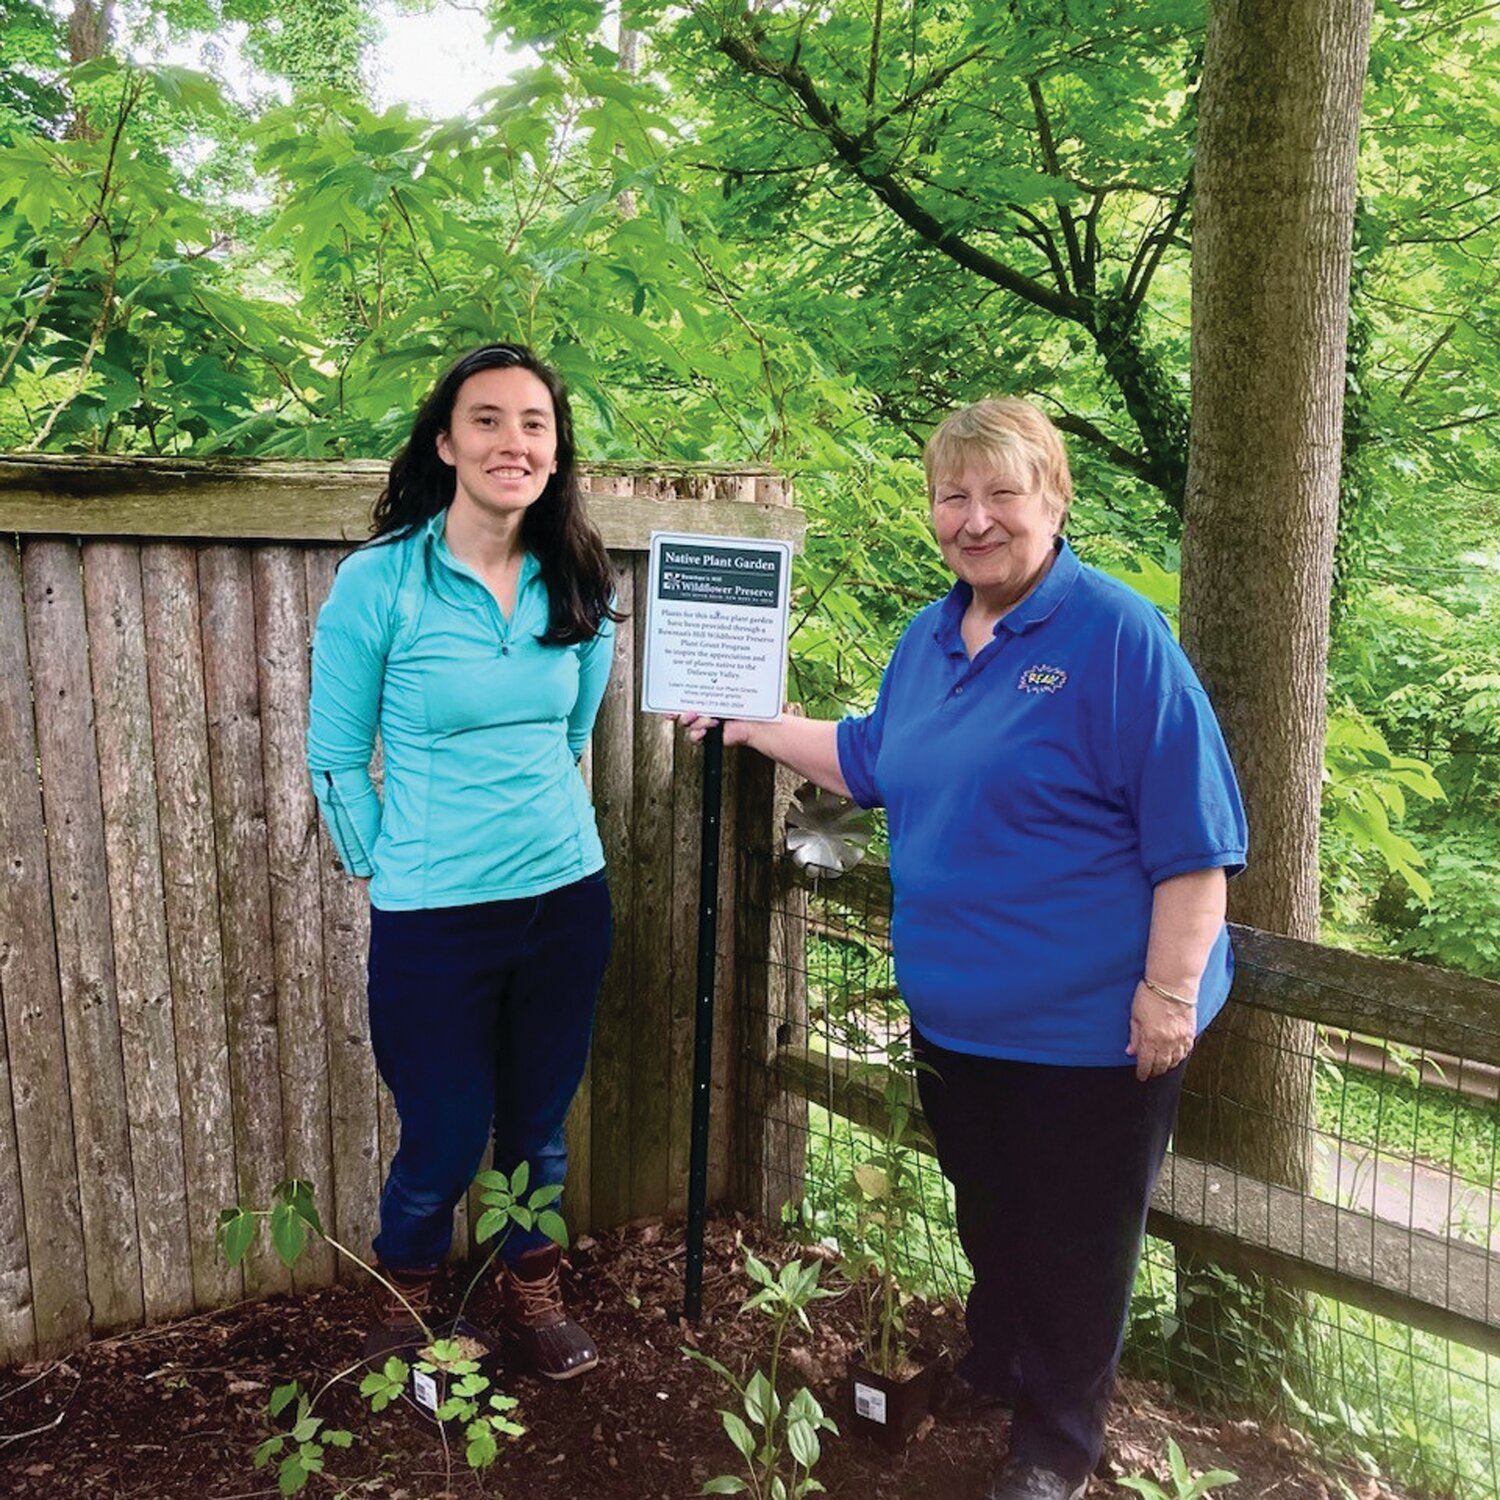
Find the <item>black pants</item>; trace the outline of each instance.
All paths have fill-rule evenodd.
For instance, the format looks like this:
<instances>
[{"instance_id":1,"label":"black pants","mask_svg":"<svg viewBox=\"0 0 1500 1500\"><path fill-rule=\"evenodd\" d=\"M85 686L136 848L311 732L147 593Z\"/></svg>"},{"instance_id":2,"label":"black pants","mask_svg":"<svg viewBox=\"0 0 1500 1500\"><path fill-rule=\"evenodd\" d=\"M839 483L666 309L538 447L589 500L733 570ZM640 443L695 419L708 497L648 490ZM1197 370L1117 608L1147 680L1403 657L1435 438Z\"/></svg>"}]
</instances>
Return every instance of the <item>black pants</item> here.
<instances>
[{"instance_id":1,"label":"black pants","mask_svg":"<svg viewBox=\"0 0 1500 1500\"><path fill-rule=\"evenodd\" d=\"M611 942L610 895L602 872L539 896L444 908L386 911L372 908L369 971L371 1032L379 1073L392 1091L401 1123L400 1143L382 1192L376 1254L389 1267L413 1271L439 1265L450 1245L454 1207L474 1177L493 1133L495 1166L508 1175L524 1160L530 1167L528 1192L565 1180L567 1161L564 1122L587 1063L595 1003ZM507 1261L549 1242L540 1231L511 1228L501 1252Z\"/></svg>"},{"instance_id":2,"label":"black pants","mask_svg":"<svg viewBox=\"0 0 1500 1500\"><path fill-rule=\"evenodd\" d=\"M976 1278L966 1309L972 1348L959 1370L978 1389L1014 1396L1011 1454L1080 1482L1099 1460L1150 1196L1171 1134L1186 1064L1143 1084L1129 1067L1072 1067L986 1058L949 1051L914 1033L922 1106L935 1134L942 1171L955 1186L958 1232Z\"/></svg>"}]
</instances>

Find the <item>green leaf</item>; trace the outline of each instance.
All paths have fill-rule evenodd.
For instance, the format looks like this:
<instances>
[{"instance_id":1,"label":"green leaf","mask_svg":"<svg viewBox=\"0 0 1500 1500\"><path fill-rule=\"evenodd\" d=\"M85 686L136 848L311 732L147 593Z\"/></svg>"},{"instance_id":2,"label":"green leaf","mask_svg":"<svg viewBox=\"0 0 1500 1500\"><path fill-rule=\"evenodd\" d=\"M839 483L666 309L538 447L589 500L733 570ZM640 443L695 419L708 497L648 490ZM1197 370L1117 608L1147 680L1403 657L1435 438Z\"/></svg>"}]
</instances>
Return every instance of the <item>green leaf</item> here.
<instances>
[{"instance_id":1,"label":"green leaf","mask_svg":"<svg viewBox=\"0 0 1500 1500\"><path fill-rule=\"evenodd\" d=\"M746 1385L743 1401L746 1412L751 1420L770 1431L781 1411L781 1402L764 1373L757 1370Z\"/></svg>"},{"instance_id":2,"label":"green leaf","mask_svg":"<svg viewBox=\"0 0 1500 1500\"><path fill-rule=\"evenodd\" d=\"M306 1221L286 1202L280 1202L271 1211L271 1230L273 1245L278 1256L288 1268L294 1267L306 1246L308 1234Z\"/></svg>"},{"instance_id":3,"label":"green leaf","mask_svg":"<svg viewBox=\"0 0 1500 1500\"><path fill-rule=\"evenodd\" d=\"M268 1412L273 1419L277 1417L300 1395L300 1382L294 1381L279 1386L274 1389L268 1403Z\"/></svg>"},{"instance_id":4,"label":"green leaf","mask_svg":"<svg viewBox=\"0 0 1500 1500\"><path fill-rule=\"evenodd\" d=\"M481 1420L473 1423L467 1429L466 1459L472 1469L482 1469L494 1463L498 1453L498 1447L495 1434L490 1422Z\"/></svg>"},{"instance_id":5,"label":"green leaf","mask_svg":"<svg viewBox=\"0 0 1500 1500\"><path fill-rule=\"evenodd\" d=\"M238 1209L227 1209L221 1214L218 1226L218 1235L227 1260L231 1266L238 1266L244 1258L255 1235L258 1215Z\"/></svg>"},{"instance_id":6,"label":"green leaf","mask_svg":"<svg viewBox=\"0 0 1500 1500\"><path fill-rule=\"evenodd\" d=\"M522 1161L516 1167L511 1175L510 1182L510 1191L513 1196L519 1199L525 1194L530 1180L530 1166L528 1161Z\"/></svg>"},{"instance_id":7,"label":"green leaf","mask_svg":"<svg viewBox=\"0 0 1500 1500\"><path fill-rule=\"evenodd\" d=\"M281 1463L278 1474L278 1485L281 1495L288 1496L300 1493L306 1484L311 1472L306 1464L303 1455L299 1452L288 1455Z\"/></svg>"},{"instance_id":8,"label":"green leaf","mask_svg":"<svg viewBox=\"0 0 1500 1500\"><path fill-rule=\"evenodd\" d=\"M754 1254L747 1251L745 1258L745 1271L750 1280L763 1287L772 1287L773 1279L769 1270Z\"/></svg>"},{"instance_id":9,"label":"green leaf","mask_svg":"<svg viewBox=\"0 0 1500 1500\"><path fill-rule=\"evenodd\" d=\"M756 1441L749 1427L739 1415L727 1410L721 1410L720 1414L724 1428L731 1442L746 1460L750 1460L755 1451Z\"/></svg>"},{"instance_id":10,"label":"green leaf","mask_svg":"<svg viewBox=\"0 0 1500 1500\"><path fill-rule=\"evenodd\" d=\"M721 1475L707 1481L699 1493L707 1495L735 1495L747 1492L748 1486L745 1481L735 1476Z\"/></svg>"},{"instance_id":11,"label":"green leaf","mask_svg":"<svg viewBox=\"0 0 1500 1500\"><path fill-rule=\"evenodd\" d=\"M482 1244L493 1238L510 1224L510 1215L507 1210L498 1208L489 1208L482 1213L475 1225L474 1233L476 1241Z\"/></svg>"},{"instance_id":12,"label":"green leaf","mask_svg":"<svg viewBox=\"0 0 1500 1500\"><path fill-rule=\"evenodd\" d=\"M321 1235L324 1231L314 1203L314 1192L312 1183L303 1179L292 1179L282 1185L280 1191L284 1201L296 1214Z\"/></svg>"},{"instance_id":13,"label":"green leaf","mask_svg":"<svg viewBox=\"0 0 1500 1500\"><path fill-rule=\"evenodd\" d=\"M820 1459L821 1449L815 1426L811 1423L803 1421L789 1421L787 1428L788 1446L795 1460L805 1469L812 1469Z\"/></svg>"},{"instance_id":14,"label":"green leaf","mask_svg":"<svg viewBox=\"0 0 1500 1500\"><path fill-rule=\"evenodd\" d=\"M269 1460L281 1450L286 1440L284 1435L279 1434L265 1440L256 1448L253 1460L253 1466L257 1469L265 1467Z\"/></svg>"},{"instance_id":15,"label":"green leaf","mask_svg":"<svg viewBox=\"0 0 1500 1500\"><path fill-rule=\"evenodd\" d=\"M332 1446L342 1449L349 1449L355 1440L352 1432L342 1429L327 1429L321 1436L321 1441Z\"/></svg>"},{"instance_id":16,"label":"green leaf","mask_svg":"<svg viewBox=\"0 0 1500 1500\"><path fill-rule=\"evenodd\" d=\"M536 1217L536 1228L550 1240L566 1249L569 1243L567 1226L561 1215L552 1210L545 1210Z\"/></svg>"},{"instance_id":17,"label":"green leaf","mask_svg":"<svg viewBox=\"0 0 1500 1500\"><path fill-rule=\"evenodd\" d=\"M538 1212L559 1200L564 1190L564 1184L560 1183L544 1184L531 1193L527 1201L529 1206L534 1212Z\"/></svg>"}]
</instances>

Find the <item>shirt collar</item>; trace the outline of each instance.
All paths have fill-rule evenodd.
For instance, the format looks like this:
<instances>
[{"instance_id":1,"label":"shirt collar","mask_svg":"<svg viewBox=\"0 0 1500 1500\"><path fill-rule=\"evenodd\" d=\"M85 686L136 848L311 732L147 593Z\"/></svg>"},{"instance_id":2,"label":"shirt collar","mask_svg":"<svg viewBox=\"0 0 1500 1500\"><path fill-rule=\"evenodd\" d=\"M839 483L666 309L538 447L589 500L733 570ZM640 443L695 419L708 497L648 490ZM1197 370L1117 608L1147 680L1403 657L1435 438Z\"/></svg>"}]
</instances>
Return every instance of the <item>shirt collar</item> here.
<instances>
[{"instance_id":1,"label":"shirt collar","mask_svg":"<svg viewBox=\"0 0 1500 1500\"><path fill-rule=\"evenodd\" d=\"M1052 565L1040 584L996 623L993 633L997 638L1002 630L1017 636L1043 623L1058 609L1078 578L1082 565L1066 540L1060 536L1055 543L1055 557ZM946 651L968 653L961 636L962 620L972 598L972 587L959 579L941 602L934 628L934 636Z\"/></svg>"}]
</instances>

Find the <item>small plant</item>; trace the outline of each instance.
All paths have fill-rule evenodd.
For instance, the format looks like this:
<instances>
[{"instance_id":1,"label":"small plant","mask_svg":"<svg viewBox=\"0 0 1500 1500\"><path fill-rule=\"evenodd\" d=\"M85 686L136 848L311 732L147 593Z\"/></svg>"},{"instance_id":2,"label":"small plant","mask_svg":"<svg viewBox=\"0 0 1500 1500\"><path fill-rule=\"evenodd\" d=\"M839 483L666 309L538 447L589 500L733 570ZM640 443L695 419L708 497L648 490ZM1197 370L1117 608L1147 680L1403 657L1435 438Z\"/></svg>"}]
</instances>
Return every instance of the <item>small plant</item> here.
<instances>
[{"instance_id":1,"label":"small plant","mask_svg":"<svg viewBox=\"0 0 1500 1500\"><path fill-rule=\"evenodd\" d=\"M415 1381L427 1381L433 1394L431 1405L448 1454L447 1424L458 1423L464 1433L466 1461L474 1469L486 1468L498 1457L499 1439L519 1437L525 1431L512 1417L516 1399L492 1390L492 1382L474 1356L473 1339L438 1336L393 1282L325 1231L315 1206L312 1184L297 1178L278 1184L270 1209L225 1208L218 1221L218 1239L230 1264L240 1264L262 1225L268 1224L275 1253L289 1269L297 1264L313 1233L401 1300L424 1338L413 1365L393 1354L379 1370L367 1370L358 1389L376 1414L405 1394ZM283 1496L299 1494L313 1474L322 1473L327 1448L350 1448L355 1436L346 1430L327 1428L315 1408L333 1385L367 1367L363 1360L335 1374L310 1397L296 1380L276 1388L267 1409L272 1422L285 1422L294 1402L290 1427L267 1438L254 1452L256 1469L278 1460L278 1485ZM522 1162L509 1177L497 1171L482 1172L477 1179L484 1209L475 1225L475 1240L495 1243L465 1291L459 1314L513 1227L536 1228L560 1244L567 1243L564 1222L553 1206L562 1192L561 1185L547 1185L528 1194L529 1166Z\"/></svg>"},{"instance_id":2,"label":"small plant","mask_svg":"<svg viewBox=\"0 0 1500 1500\"><path fill-rule=\"evenodd\" d=\"M864 1362L872 1372L891 1379L900 1379L910 1364L905 1311L912 1294L901 1260L908 1224L924 1217L912 1123L914 1084L910 1048L902 1037L888 1041L885 1050L884 1085L885 1120L867 1157L853 1166L840 1196L850 1212L839 1215L833 1231L845 1272L859 1299Z\"/></svg>"},{"instance_id":3,"label":"small plant","mask_svg":"<svg viewBox=\"0 0 1500 1500\"><path fill-rule=\"evenodd\" d=\"M293 1381L273 1390L268 1409L270 1417L278 1419L291 1403L296 1402L295 1418L289 1431L273 1435L260 1444L254 1455L254 1466L259 1470L286 1449L279 1465L279 1488L284 1496L298 1493L313 1474L323 1472L324 1451L327 1447L350 1448L355 1438L348 1430L328 1428L312 1410L314 1401L304 1393L299 1382Z\"/></svg>"},{"instance_id":4,"label":"small plant","mask_svg":"<svg viewBox=\"0 0 1500 1500\"><path fill-rule=\"evenodd\" d=\"M825 1490L812 1473L821 1456L820 1432L838 1433L809 1388L800 1388L785 1402L778 1391L781 1354L786 1333L794 1321L812 1333L806 1310L813 1302L833 1295L819 1286L820 1265L790 1260L777 1276L750 1252L746 1252L745 1272L758 1289L744 1302L741 1312L760 1310L770 1319L773 1331L768 1373L758 1369L743 1383L720 1362L694 1349L684 1349L684 1354L717 1374L738 1395L744 1413L722 1408L720 1414L726 1433L744 1462L748 1479L727 1473L707 1480L700 1493L715 1495L750 1495L755 1500L796 1500Z\"/></svg>"},{"instance_id":5,"label":"small plant","mask_svg":"<svg viewBox=\"0 0 1500 1500\"><path fill-rule=\"evenodd\" d=\"M1121 1485L1135 1491L1146 1500L1199 1500L1211 1490L1238 1482L1239 1476L1231 1471L1216 1469L1197 1475L1190 1470L1177 1443L1169 1437L1167 1447L1167 1455L1171 1487L1166 1487L1154 1479L1143 1476L1125 1476L1116 1481Z\"/></svg>"}]
</instances>

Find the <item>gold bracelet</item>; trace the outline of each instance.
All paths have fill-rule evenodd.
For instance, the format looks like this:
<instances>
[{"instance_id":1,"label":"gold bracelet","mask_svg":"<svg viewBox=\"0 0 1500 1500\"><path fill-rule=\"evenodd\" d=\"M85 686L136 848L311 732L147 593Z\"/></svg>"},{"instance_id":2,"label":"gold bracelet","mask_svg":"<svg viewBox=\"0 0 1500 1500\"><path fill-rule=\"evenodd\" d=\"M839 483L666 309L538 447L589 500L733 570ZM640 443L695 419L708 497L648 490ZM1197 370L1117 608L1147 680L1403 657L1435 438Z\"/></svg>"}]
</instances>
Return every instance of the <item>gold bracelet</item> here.
<instances>
[{"instance_id":1,"label":"gold bracelet","mask_svg":"<svg viewBox=\"0 0 1500 1500\"><path fill-rule=\"evenodd\" d=\"M1196 999L1176 993L1144 976L1142 982L1149 991L1158 996L1179 1005L1192 1008L1196 1006Z\"/></svg>"}]
</instances>

